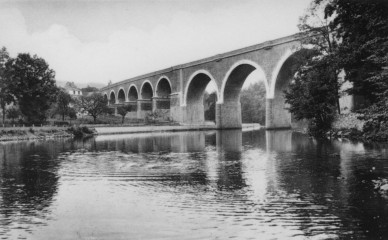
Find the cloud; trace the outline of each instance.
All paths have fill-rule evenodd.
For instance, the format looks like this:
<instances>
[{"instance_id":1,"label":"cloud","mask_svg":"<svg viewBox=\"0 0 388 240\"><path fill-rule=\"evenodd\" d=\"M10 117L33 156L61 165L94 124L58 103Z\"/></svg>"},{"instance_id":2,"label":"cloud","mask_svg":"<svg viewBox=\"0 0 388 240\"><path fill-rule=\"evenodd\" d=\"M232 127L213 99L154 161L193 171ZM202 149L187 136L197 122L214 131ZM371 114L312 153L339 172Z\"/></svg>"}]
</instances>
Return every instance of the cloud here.
<instances>
[{"instance_id":1,"label":"cloud","mask_svg":"<svg viewBox=\"0 0 388 240\"><path fill-rule=\"evenodd\" d=\"M16 8L0 9L0 45L5 45L13 56L20 52L28 52L43 57L56 72L56 80L67 81L73 81L79 84L93 82L106 84L110 80L117 82L131 77L165 68L254 44L270 39L295 32L295 30L281 24L288 20L271 12L263 12L258 17L256 5L242 4L232 9L224 8L202 13L193 13L185 11L176 12L168 24L161 24L151 29L142 29L130 27L112 33L106 41L83 42L65 26L53 23L50 27L38 32L28 32L25 20L20 11ZM266 22L262 19L270 19L271 14L280 20ZM94 27L98 30L98 26L89 26Z\"/></svg>"}]
</instances>

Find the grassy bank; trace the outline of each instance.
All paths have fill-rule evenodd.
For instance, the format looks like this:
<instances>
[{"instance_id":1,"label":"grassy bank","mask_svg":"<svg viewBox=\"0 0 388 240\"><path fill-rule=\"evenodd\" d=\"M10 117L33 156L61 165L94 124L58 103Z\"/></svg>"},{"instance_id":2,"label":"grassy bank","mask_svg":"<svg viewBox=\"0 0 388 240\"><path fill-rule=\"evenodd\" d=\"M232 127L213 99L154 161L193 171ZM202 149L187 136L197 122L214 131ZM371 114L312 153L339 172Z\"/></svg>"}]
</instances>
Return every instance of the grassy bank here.
<instances>
[{"instance_id":1,"label":"grassy bank","mask_svg":"<svg viewBox=\"0 0 388 240\"><path fill-rule=\"evenodd\" d=\"M333 128L329 135L333 138L339 138L359 141L368 142L388 142L388 123L380 119L373 119L375 118L366 117L362 114L356 113L350 113L338 116L333 125Z\"/></svg>"},{"instance_id":2,"label":"grassy bank","mask_svg":"<svg viewBox=\"0 0 388 240\"><path fill-rule=\"evenodd\" d=\"M0 128L0 141L15 141L20 140L41 139L61 138L70 137L74 137L73 133L66 127L55 127L47 126L49 127L43 126L45 127L18 127Z\"/></svg>"}]
</instances>

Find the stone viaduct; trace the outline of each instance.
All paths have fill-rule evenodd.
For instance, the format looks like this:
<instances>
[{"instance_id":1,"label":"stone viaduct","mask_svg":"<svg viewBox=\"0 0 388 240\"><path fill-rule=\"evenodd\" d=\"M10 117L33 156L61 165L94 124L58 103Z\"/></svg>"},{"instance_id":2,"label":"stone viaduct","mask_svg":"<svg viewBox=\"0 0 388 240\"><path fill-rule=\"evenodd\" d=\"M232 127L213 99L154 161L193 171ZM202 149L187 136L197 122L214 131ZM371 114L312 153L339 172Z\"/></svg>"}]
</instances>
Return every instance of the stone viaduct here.
<instances>
[{"instance_id":1,"label":"stone viaduct","mask_svg":"<svg viewBox=\"0 0 388 240\"><path fill-rule=\"evenodd\" d=\"M283 91L294 74L293 70L297 60L297 55L303 51L301 40L308 35L300 33L285 37L229 52L162 70L129 79L103 87L100 91L109 100L109 104L114 107L124 104L133 104L132 112L128 116L135 118L143 118L147 112L164 109L172 120L185 124L204 124L204 113L203 98L205 89L209 82L214 82L217 87L216 124L217 129L241 128L242 124L241 117L240 92L244 82L250 73L255 70L262 71L265 77L266 97L266 129L291 128L291 114L287 111L283 95Z\"/></svg>"}]
</instances>

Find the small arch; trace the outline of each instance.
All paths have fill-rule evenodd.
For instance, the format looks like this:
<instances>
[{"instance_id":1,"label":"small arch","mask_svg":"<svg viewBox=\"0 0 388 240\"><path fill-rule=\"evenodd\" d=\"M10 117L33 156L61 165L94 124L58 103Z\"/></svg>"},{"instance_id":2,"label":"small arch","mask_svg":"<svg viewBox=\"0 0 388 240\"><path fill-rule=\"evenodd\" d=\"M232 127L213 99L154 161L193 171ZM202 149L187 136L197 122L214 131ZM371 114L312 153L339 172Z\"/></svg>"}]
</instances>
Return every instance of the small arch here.
<instances>
[{"instance_id":1,"label":"small arch","mask_svg":"<svg viewBox=\"0 0 388 240\"><path fill-rule=\"evenodd\" d=\"M128 90L128 101L134 101L138 100L138 90L136 86L137 85L131 84Z\"/></svg>"},{"instance_id":2,"label":"small arch","mask_svg":"<svg viewBox=\"0 0 388 240\"><path fill-rule=\"evenodd\" d=\"M204 99L205 91L209 83L214 83L216 91L216 98L218 98L218 88L217 83L213 77L208 71L204 70L198 70L191 75L188 81L185 89L184 98L184 103L183 103L186 108L186 118L187 122L194 124L203 124L205 121L205 108L204 103L205 105ZM214 109L214 116L215 114L215 107Z\"/></svg>"},{"instance_id":3,"label":"small arch","mask_svg":"<svg viewBox=\"0 0 388 240\"><path fill-rule=\"evenodd\" d=\"M171 93L171 81L165 76L161 76L158 80L156 85L155 92L155 96L160 97L169 97L169 96Z\"/></svg>"},{"instance_id":4,"label":"small arch","mask_svg":"<svg viewBox=\"0 0 388 240\"><path fill-rule=\"evenodd\" d=\"M116 95L114 91L115 90L111 90L109 100L109 104L115 104L116 102L116 96L114 95Z\"/></svg>"},{"instance_id":5,"label":"small arch","mask_svg":"<svg viewBox=\"0 0 388 240\"><path fill-rule=\"evenodd\" d=\"M126 99L124 88L120 88L117 95L117 102L119 103L123 103L127 100Z\"/></svg>"},{"instance_id":6,"label":"small arch","mask_svg":"<svg viewBox=\"0 0 388 240\"><path fill-rule=\"evenodd\" d=\"M142 84L141 89L141 99L152 99L153 95L153 88L151 82L149 80L145 80Z\"/></svg>"},{"instance_id":7,"label":"small arch","mask_svg":"<svg viewBox=\"0 0 388 240\"><path fill-rule=\"evenodd\" d=\"M264 71L261 66L254 62L250 60L240 60L232 65L226 73L222 83L219 103L224 103L225 100L232 101L239 99L239 95L246 78L250 75L253 71L258 70L264 73L264 83L267 93L269 88L267 79Z\"/></svg>"},{"instance_id":8,"label":"small arch","mask_svg":"<svg viewBox=\"0 0 388 240\"><path fill-rule=\"evenodd\" d=\"M190 75L189 79L185 87L183 102L184 103L180 106L186 106L187 104L187 100L189 93L189 88L192 83L193 80L202 78L202 81L201 81L203 89L199 89L201 90L197 92L203 94L203 92L206 88L207 85L211 82L212 82L217 86L216 89L217 99L219 99L219 90L217 83L212 75L209 71L205 70L198 70L196 71ZM207 77L207 81L206 79Z\"/></svg>"}]
</instances>

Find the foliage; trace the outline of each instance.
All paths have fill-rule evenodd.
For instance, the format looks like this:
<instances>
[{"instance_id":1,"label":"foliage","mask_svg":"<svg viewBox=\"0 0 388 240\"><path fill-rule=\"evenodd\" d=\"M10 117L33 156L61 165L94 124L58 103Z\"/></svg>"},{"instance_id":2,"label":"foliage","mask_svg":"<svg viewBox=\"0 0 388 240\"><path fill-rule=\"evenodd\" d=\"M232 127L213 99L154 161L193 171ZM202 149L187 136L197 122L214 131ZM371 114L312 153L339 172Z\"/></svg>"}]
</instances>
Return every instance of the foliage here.
<instances>
[{"instance_id":1,"label":"foliage","mask_svg":"<svg viewBox=\"0 0 388 240\"><path fill-rule=\"evenodd\" d=\"M261 125L265 125L265 115L266 109L265 105L266 103L265 101L266 91L265 87L263 83L256 83L251 85L246 89L241 90L240 100L241 104L242 120L243 123L260 123Z\"/></svg>"},{"instance_id":2,"label":"foliage","mask_svg":"<svg viewBox=\"0 0 388 240\"><path fill-rule=\"evenodd\" d=\"M162 123L168 121L170 121L169 115L169 111L165 109L158 109L152 112L148 112L145 117L144 120L144 121L146 124L155 123Z\"/></svg>"},{"instance_id":3,"label":"foliage","mask_svg":"<svg viewBox=\"0 0 388 240\"><path fill-rule=\"evenodd\" d=\"M70 127L67 131L73 134L75 136L73 137L79 138L86 137L95 134L95 132L91 129L85 126L80 127L80 126L78 127Z\"/></svg>"},{"instance_id":4,"label":"foliage","mask_svg":"<svg viewBox=\"0 0 388 240\"><path fill-rule=\"evenodd\" d=\"M9 80L5 75L6 63L10 60L9 53L8 53L6 48L2 47L0 50L0 105L2 110L3 116L3 125L5 121L6 111L6 105L9 104L14 101L14 97L13 96L9 90L9 85L10 81Z\"/></svg>"},{"instance_id":5,"label":"foliage","mask_svg":"<svg viewBox=\"0 0 388 240\"><path fill-rule=\"evenodd\" d=\"M366 98L367 101L373 104L383 99L388 89L388 2L381 0L358 1L354 0L334 0L327 4L325 9L326 17L333 19L330 24L331 31L335 32L337 37L341 42L337 56L346 73L346 79L353 82L354 87L350 89L350 93L360 95Z\"/></svg>"},{"instance_id":6,"label":"foliage","mask_svg":"<svg viewBox=\"0 0 388 240\"><path fill-rule=\"evenodd\" d=\"M217 95L216 92L211 92L210 94L206 92L205 92L204 96L205 114L205 120L210 121L215 121L215 111L217 99Z\"/></svg>"},{"instance_id":7,"label":"foliage","mask_svg":"<svg viewBox=\"0 0 388 240\"><path fill-rule=\"evenodd\" d=\"M362 116L359 118L365 121L363 129L364 137L366 140L375 141L388 141L388 99L386 99L378 102L372 105L368 108L361 110Z\"/></svg>"},{"instance_id":8,"label":"foliage","mask_svg":"<svg viewBox=\"0 0 388 240\"><path fill-rule=\"evenodd\" d=\"M132 107L131 105L125 105L117 107L117 113L122 116L122 125L124 122L124 120L127 113L131 111Z\"/></svg>"},{"instance_id":9,"label":"foliage","mask_svg":"<svg viewBox=\"0 0 388 240\"><path fill-rule=\"evenodd\" d=\"M285 94L286 103L290 105L289 110L297 120L305 119L309 120L309 133L314 136L320 138L325 137L326 132L330 130L337 110L340 114L339 97L340 84L337 77L341 70L336 57L336 53L338 50L338 42L330 28L330 19L324 15L324 10L329 1L322 1L318 0L313 2L305 15L300 18L299 29L302 31L309 31L310 37L304 39L303 43L310 51L302 51L297 57L298 65L294 78Z\"/></svg>"},{"instance_id":10,"label":"foliage","mask_svg":"<svg viewBox=\"0 0 388 240\"><path fill-rule=\"evenodd\" d=\"M94 87L92 87L88 85L87 87L81 89L83 93L84 92L88 93L91 92L97 92L98 90L98 88Z\"/></svg>"},{"instance_id":11,"label":"foliage","mask_svg":"<svg viewBox=\"0 0 388 240\"><path fill-rule=\"evenodd\" d=\"M325 137L326 132L330 130L335 116L338 96L337 93L337 79L333 77L333 70L330 61L317 60L317 61L312 58L306 62L306 64L300 67L297 74L285 94L286 102L290 105L289 110L297 120L308 119L309 121L309 133L313 136L320 138Z\"/></svg>"},{"instance_id":12,"label":"foliage","mask_svg":"<svg viewBox=\"0 0 388 240\"><path fill-rule=\"evenodd\" d=\"M70 105L75 102L74 101L70 95L70 94L64 91L59 91L58 95L57 95L55 112L58 114L60 114L62 117L62 121L66 120L65 119L65 116L70 116L72 113L74 118L74 115L75 111Z\"/></svg>"},{"instance_id":13,"label":"foliage","mask_svg":"<svg viewBox=\"0 0 388 240\"><path fill-rule=\"evenodd\" d=\"M32 57L27 53L22 53L17 56L17 58L7 61L5 71L5 76L9 81L9 90L15 97L19 106L20 110L30 123L42 123L46 118L46 113L55 99L58 89L55 84L55 74L53 70L51 70L45 60L35 55Z\"/></svg>"},{"instance_id":14,"label":"foliage","mask_svg":"<svg viewBox=\"0 0 388 240\"><path fill-rule=\"evenodd\" d=\"M112 112L108 106L108 102L107 99L105 99L103 95L99 93L94 93L88 96L81 96L81 97L77 102L78 107L80 108L81 112L85 113L93 117L94 122L96 122L97 117L103 114Z\"/></svg>"},{"instance_id":15,"label":"foliage","mask_svg":"<svg viewBox=\"0 0 388 240\"><path fill-rule=\"evenodd\" d=\"M15 107L10 107L12 108L7 109L6 114L7 112L7 117L12 120L12 123L14 123L14 120L18 118L20 118L18 117L22 114L21 113L19 109Z\"/></svg>"}]
</instances>

